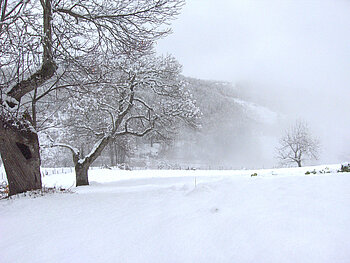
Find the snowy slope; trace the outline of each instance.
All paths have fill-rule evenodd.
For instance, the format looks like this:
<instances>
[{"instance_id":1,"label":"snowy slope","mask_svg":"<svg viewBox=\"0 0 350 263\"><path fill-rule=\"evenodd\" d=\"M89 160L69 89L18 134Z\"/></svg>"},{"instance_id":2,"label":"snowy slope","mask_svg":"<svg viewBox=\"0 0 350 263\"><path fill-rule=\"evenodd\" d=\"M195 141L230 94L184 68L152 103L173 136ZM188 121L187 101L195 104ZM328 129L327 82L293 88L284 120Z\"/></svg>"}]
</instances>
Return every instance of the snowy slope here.
<instances>
[{"instance_id":1,"label":"snowy slope","mask_svg":"<svg viewBox=\"0 0 350 263\"><path fill-rule=\"evenodd\" d=\"M259 170L257 178L249 176L253 171L137 171L95 170L91 171L91 186L72 189L74 193L54 194L36 198L23 197L0 201L0 262L163 262L240 262L263 263L271 262L298 263L306 262L329 263L350 262L350 174L332 173L328 174L304 175L305 171L315 168L298 168L294 169ZM70 174L45 176L43 180L46 185L57 185L69 186L74 183L74 176ZM335 171L339 166L331 166L331 170ZM325 167L315 167L319 170Z\"/></svg>"},{"instance_id":2,"label":"snowy slope","mask_svg":"<svg viewBox=\"0 0 350 263\"><path fill-rule=\"evenodd\" d=\"M279 114L273 111L266 107L259 105L255 103L236 98L233 98L234 102L242 106L250 117L256 121L259 122L267 124L276 124L278 120L282 115Z\"/></svg>"}]
</instances>

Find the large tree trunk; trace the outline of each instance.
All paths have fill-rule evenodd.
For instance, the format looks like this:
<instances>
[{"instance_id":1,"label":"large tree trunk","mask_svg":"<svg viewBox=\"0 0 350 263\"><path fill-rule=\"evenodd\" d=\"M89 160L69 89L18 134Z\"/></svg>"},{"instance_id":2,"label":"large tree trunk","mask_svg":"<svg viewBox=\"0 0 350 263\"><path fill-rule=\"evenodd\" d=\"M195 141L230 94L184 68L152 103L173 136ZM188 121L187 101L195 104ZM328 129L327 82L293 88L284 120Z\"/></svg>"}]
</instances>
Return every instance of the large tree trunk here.
<instances>
[{"instance_id":1,"label":"large tree trunk","mask_svg":"<svg viewBox=\"0 0 350 263\"><path fill-rule=\"evenodd\" d=\"M119 149L119 160L120 164L124 164L126 160L126 152L124 148L120 146Z\"/></svg>"},{"instance_id":2,"label":"large tree trunk","mask_svg":"<svg viewBox=\"0 0 350 263\"><path fill-rule=\"evenodd\" d=\"M88 170L91 164L99 157L106 146L108 145L112 138L111 136L105 136L97 143L95 145L89 155L83 158L82 159L80 153L74 153L74 150L73 153L73 160L75 165L76 179L76 186L78 186L89 185L88 176Z\"/></svg>"},{"instance_id":3,"label":"large tree trunk","mask_svg":"<svg viewBox=\"0 0 350 263\"><path fill-rule=\"evenodd\" d=\"M302 165L301 161L297 161L298 167L302 167Z\"/></svg>"},{"instance_id":4,"label":"large tree trunk","mask_svg":"<svg viewBox=\"0 0 350 263\"><path fill-rule=\"evenodd\" d=\"M75 164L76 182L76 186L80 186L89 185L88 176L88 170L90 165L88 162L84 162L82 163L78 162Z\"/></svg>"},{"instance_id":5,"label":"large tree trunk","mask_svg":"<svg viewBox=\"0 0 350 263\"><path fill-rule=\"evenodd\" d=\"M5 169L7 176L9 187L9 196L31 190L41 189L42 185L41 180L40 166L39 143L37 134L28 127L23 125L22 120L18 121L14 120L5 120L3 115L0 121L0 150Z\"/></svg>"},{"instance_id":6,"label":"large tree trunk","mask_svg":"<svg viewBox=\"0 0 350 263\"><path fill-rule=\"evenodd\" d=\"M117 144L115 140L113 143L114 152L115 162L115 166L118 166L119 162L118 164L118 153Z\"/></svg>"},{"instance_id":7,"label":"large tree trunk","mask_svg":"<svg viewBox=\"0 0 350 263\"><path fill-rule=\"evenodd\" d=\"M111 144L110 142L109 149L110 165L112 167L116 165L115 162L115 157L114 146L114 142L112 142Z\"/></svg>"},{"instance_id":8,"label":"large tree trunk","mask_svg":"<svg viewBox=\"0 0 350 263\"><path fill-rule=\"evenodd\" d=\"M32 126L28 124L26 120L19 120L14 118L10 118L3 108L0 114L0 151L6 172L9 185L9 196L26 191L41 188L40 159L38 137ZM20 101L23 96L43 84L53 76L57 69L57 67L52 57L52 9L51 4L52 0L42 0L41 2L43 9L43 39L42 43L43 51L43 61L40 69L31 75L26 79L22 79L9 90L6 95L11 98L0 102L4 108L6 104L11 108L18 107ZM2 8L2 19L6 10L6 3Z\"/></svg>"}]
</instances>

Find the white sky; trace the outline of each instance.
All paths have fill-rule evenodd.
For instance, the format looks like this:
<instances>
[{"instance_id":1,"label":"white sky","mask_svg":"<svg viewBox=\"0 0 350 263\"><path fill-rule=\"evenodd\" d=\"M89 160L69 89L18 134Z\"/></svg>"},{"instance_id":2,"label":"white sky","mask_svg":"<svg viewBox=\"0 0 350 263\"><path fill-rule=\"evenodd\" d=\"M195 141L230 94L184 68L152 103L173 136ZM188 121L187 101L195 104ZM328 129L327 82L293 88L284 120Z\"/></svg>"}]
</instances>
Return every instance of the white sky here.
<instances>
[{"instance_id":1,"label":"white sky","mask_svg":"<svg viewBox=\"0 0 350 263\"><path fill-rule=\"evenodd\" d=\"M350 138L349 134L350 120L350 0L201 0L188 0L178 19L172 23L173 34L160 41L157 48L160 53L172 53L183 66L183 75L205 79L225 80L234 83L248 83L254 93L267 98L282 107L291 118L291 122L301 117L314 126L326 147L325 151L333 152L338 155L345 153L350 157Z\"/></svg>"}]
</instances>

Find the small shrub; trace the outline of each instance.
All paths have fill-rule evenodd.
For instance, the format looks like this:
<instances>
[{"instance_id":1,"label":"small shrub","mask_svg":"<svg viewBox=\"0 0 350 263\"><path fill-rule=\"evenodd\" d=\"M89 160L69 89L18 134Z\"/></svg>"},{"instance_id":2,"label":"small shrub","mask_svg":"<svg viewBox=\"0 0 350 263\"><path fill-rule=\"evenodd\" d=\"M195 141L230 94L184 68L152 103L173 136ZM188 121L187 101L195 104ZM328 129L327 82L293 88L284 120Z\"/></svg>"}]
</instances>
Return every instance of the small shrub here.
<instances>
[{"instance_id":1,"label":"small shrub","mask_svg":"<svg viewBox=\"0 0 350 263\"><path fill-rule=\"evenodd\" d=\"M350 164L348 163L344 164L342 164L341 167L341 169L336 172L350 172Z\"/></svg>"},{"instance_id":2,"label":"small shrub","mask_svg":"<svg viewBox=\"0 0 350 263\"><path fill-rule=\"evenodd\" d=\"M325 167L325 168L319 171L319 173L323 174L330 173L331 173L330 169L327 167Z\"/></svg>"},{"instance_id":3,"label":"small shrub","mask_svg":"<svg viewBox=\"0 0 350 263\"><path fill-rule=\"evenodd\" d=\"M317 174L316 170L315 169L312 171L308 171L304 174L306 175L315 174Z\"/></svg>"},{"instance_id":4,"label":"small shrub","mask_svg":"<svg viewBox=\"0 0 350 263\"><path fill-rule=\"evenodd\" d=\"M253 173L252 175L251 173L251 177L259 175L257 173Z\"/></svg>"},{"instance_id":5,"label":"small shrub","mask_svg":"<svg viewBox=\"0 0 350 263\"><path fill-rule=\"evenodd\" d=\"M9 190L7 182L3 181L5 182L0 183L0 199L6 198L8 196Z\"/></svg>"},{"instance_id":6,"label":"small shrub","mask_svg":"<svg viewBox=\"0 0 350 263\"><path fill-rule=\"evenodd\" d=\"M42 189L29 191L18 194L12 196L8 196L8 185L5 186L4 183L2 187L0 183L0 199L5 199L10 198L8 199L26 197L35 198L50 194L67 193L73 193L73 191L71 189L51 187L43 187Z\"/></svg>"},{"instance_id":7,"label":"small shrub","mask_svg":"<svg viewBox=\"0 0 350 263\"><path fill-rule=\"evenodd\" d=\"M130 166L126 163L120 163L122 164L118 164L117 167L122 170L126 170L131 171L131 170Z\"/></svg>"}]
</instances>

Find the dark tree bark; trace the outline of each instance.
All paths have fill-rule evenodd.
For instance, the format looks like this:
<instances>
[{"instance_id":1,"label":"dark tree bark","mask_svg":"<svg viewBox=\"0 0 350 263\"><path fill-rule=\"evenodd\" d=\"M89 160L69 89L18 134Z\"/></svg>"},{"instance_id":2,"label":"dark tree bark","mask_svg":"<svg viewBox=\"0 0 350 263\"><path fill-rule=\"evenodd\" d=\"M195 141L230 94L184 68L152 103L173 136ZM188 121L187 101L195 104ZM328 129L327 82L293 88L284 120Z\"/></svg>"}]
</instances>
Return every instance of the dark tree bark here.
<instances>
[{"instance_id":1,"label":"dark tree bark","mask_svg":"<svg viewBox=\"0 0 350 263\"><path fill-rule=\"evenodd\" d=\"M97 143L91 153L87 156L83 158L82 157L83 155L76 149L68 145L64 144L56 144L52 146L56 146L63 147L70 149L72 153L73 161L75 167L76 179L76 186L80 186L89 185L88 175L88 171L90 166L101 154L104 148L108 145L112 138L111 136L105 136Z\"/></svg>"},{"instance_id":2,"label":"dark tree bark","mask_svg":"<svg viewBox=\"0 0 350 263\"><path fill-rule=\"evenodd\" d=\"M30 190L41 189L40 158L38 137L33 127L33 121L21 119L8 118L7 114L3 111L1 116L0 125L0 151L3 161L9 185L9 195L13 195L19 193ZM57 68L52 58L52 27L51 29L52 15L51 0L41 0L43 11L43 28L44 32L43 45L43 59L41 68L26 79L19 82L10 89L7 95L16 101L19 102L23 96L43 84L53 76ZM18 103L16 103L12 100L6 100L7 105L12 108L16 107ZM24 131L22 129L26 126Z\"/></svg>"},{"instance_id":3,"label":"dark tree bark","mask_svg":"<svg viewBox=\"0 0 350 263\"><path fill-rule=\"evenodd\" d=\"M115 162L115 155L114 146L114 142L112 142L109 146L109 152L110 162L110 166L112 166L112 167L116 165Z\"/></svg>"},{"instance_id":4,"label":"dark tree bark","mask_svg":"<svg viewBox=\"0 0 350 263\"><path fill-rule=\"evenodd\" d=\"M60 143L56 143L58 144L53 144L52 147L61 147L69 149L72 153L72 155L76 176L76 186L78 186L89 185L88 176L88 170L91 164L90 159L86 158L82 158L82 153L77 149L69 145Z\"/></svg>"},{"instance_id":5,"label":"dark tree bark","mask_svg":"<svg viewBox=\"0 0 350 263\"><path fill-rule=\"evenodd\" d=\"M75 164L76 182L76 186L80 186L89 185L88 176L88 171L90 164L88 163L81 163L77 162L79 163Z\"/></svg>"},{"instance_id":6,"label":"dark tree bark","mask_svg":"<svg viewBox=\"0 0 350 263\"><path fill-rule=\"evenodd\" d=\"M32 131L29 127L22 124L23 121L17 121L5 119L3 115L0 120L0 150L7 176L9 187L9 195L12 195L30 190L41 189L42 186L41 181L39 147L38 137L35 131Z\"/></svg>"},{"instance_id":7,"label":"dark tree bark","mask_svg":"<svg viewBox=\"0 0 350 263\"><path fill-rule=\"evenodd\" d=\"M301 161L299 160L297 161L298 167L302 167Z\"/></svg>"},{"instance_id":8,"label":"dark tree bark","mask_svg":"<svg viewBox=\"0 0 350 263\"><path fill-rule=\"evenodd\" d=\"M75 162L76 180L76 186L89 185L88 176L88 170L90 166L101 154L104 149L109 143L112 139L112 137L110 136L105 136L96 144L92 152L87 156L86 157Z\"/></svg>"},{"instance_id":9,"label":"dark tree bark","mask_svg":"<svg viewBox=\"0 0 350 263\"><path fill-rule=\"evenodd\" d=\"M114 152L115 162L116 167L118 164L118 153L117 144L115 140L113 143Z\"/></svg>"},{"instance_id":10,"label":"dark tree bark","mask_svg":"<svg viewBox=\"0 0 350 263\"><path fill-rule=\"evenodd\" d=\"M126 152L125 148L121 147L123 146L118 145L118 164L122 164L125 163L126 159Z\"/></svg>"}]
</instances>

